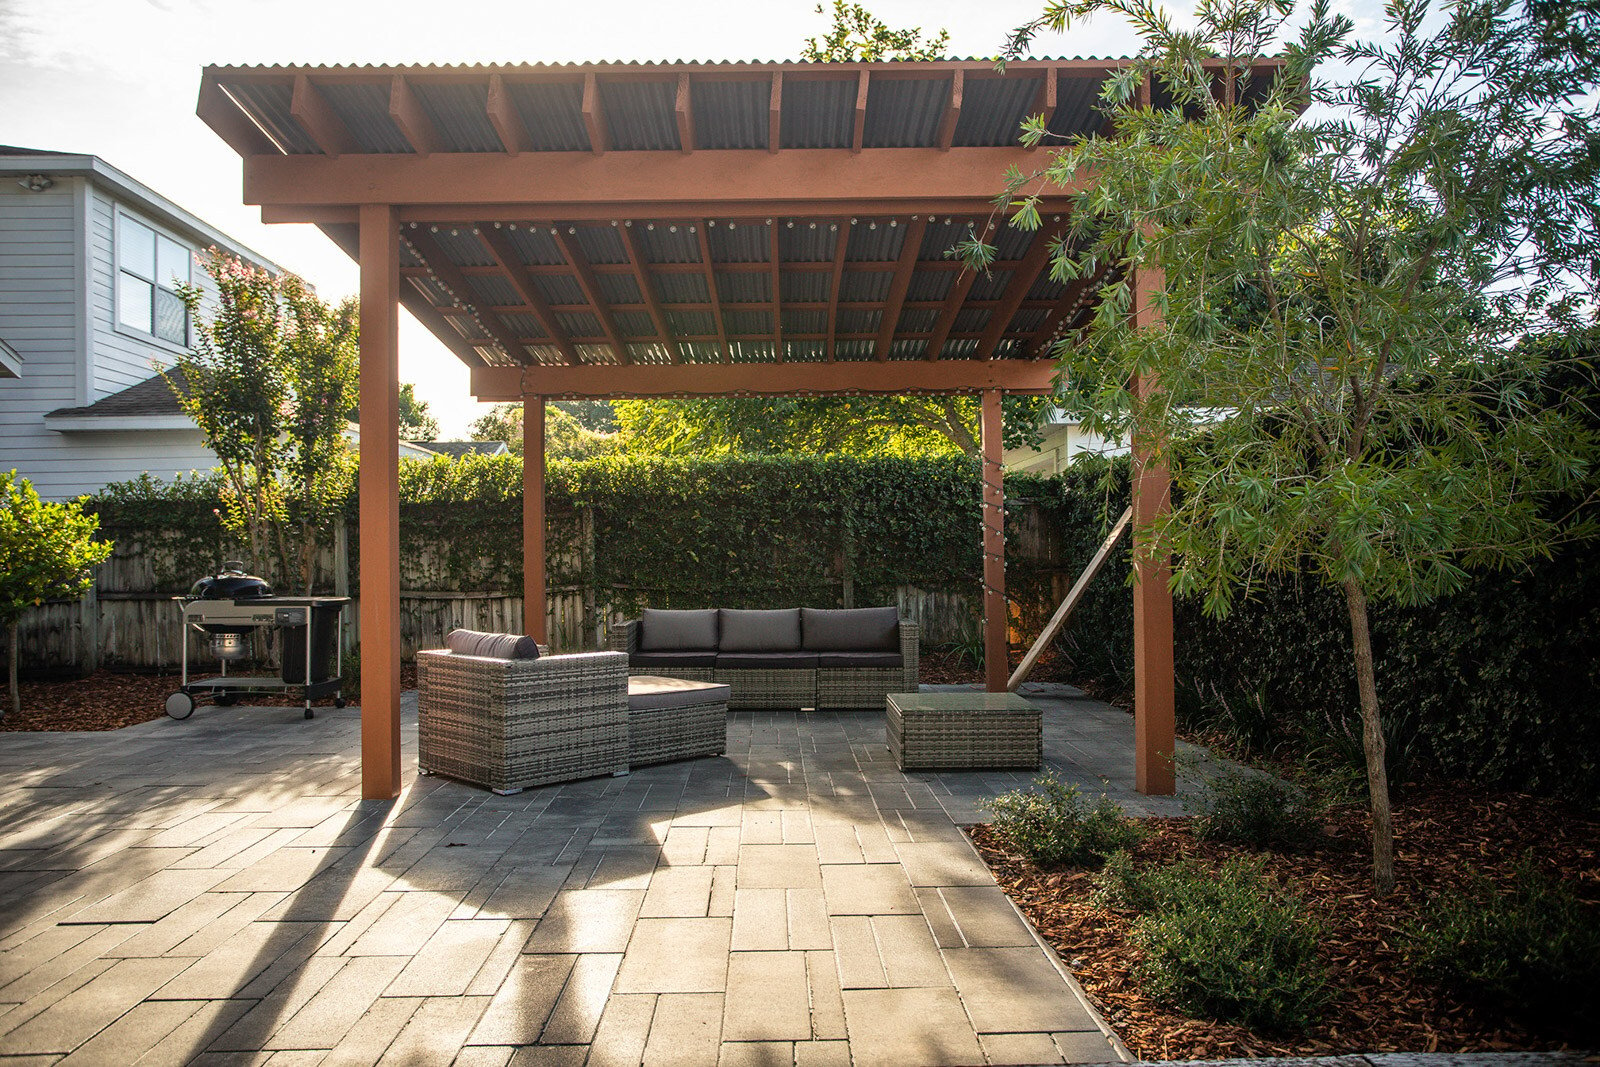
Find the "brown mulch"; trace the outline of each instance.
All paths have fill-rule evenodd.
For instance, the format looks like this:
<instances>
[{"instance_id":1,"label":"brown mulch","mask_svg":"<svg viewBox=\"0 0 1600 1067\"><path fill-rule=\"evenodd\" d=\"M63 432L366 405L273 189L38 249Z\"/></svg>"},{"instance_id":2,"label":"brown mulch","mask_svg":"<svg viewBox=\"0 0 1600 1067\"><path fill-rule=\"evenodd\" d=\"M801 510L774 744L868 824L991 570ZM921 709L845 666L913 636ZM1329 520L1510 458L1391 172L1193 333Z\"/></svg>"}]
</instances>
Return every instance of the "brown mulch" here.
<instances>
[{"instance_id":1,"label":"brown mulch","mask_svg":"<svg viewBox=\"0 0 1600 1067\"><path fill-rule=\"evenodd\" d=\"M1272 877L1299 892L1328 930L1323 953L1339 995L1321 1026L1297 1038L1263 1036L1236 1025L1187 1018L1144 997L1133 974L1138 955L1127 939L1134 916L1091 904L1095 874L1081 871L1042 873L1009 849L991 826L973 827L973 838L1001 885L1069 965L1094 1002L1137 1058L1200 1059L1372 1052L1454 1052L1552 1049L1575 1039L1592 1045L1594 1035L1537 1034L1490 1009L1461 1002L1411 974L1399 938L1431 893L1465 884L1479 873L1504 885L1519 857L1530 852L1540 867L1564 879L1583 899L1600 903L1600 822L1552 800L1517 794L1481 795L1444 785L1414 791L1395 807L1396 864L1401 886L1386 899L1372 896L1367 812L1358 808L1338 809L1327 816L1321 843L1294 854L1261 853ZM1138 867L1190 859L1217 866L1244 848L1197 841L1182 818L1149 819L1156 832L1132 852Z\"/></svg>"},{"instance_id":2,"label":"brown mulch","mask_svg":"<svg viewBox=\"0 0 1600 1067\"><path fill-rule=\"evenodd\" d=\"M178 688L179 674L175 671L168 673L123 672L101 670L80 678L24 681L20 682L21 712L14 715L0 685L0 699L6 700L6 714L0 720L0 732L31 731L108 731L164 717L166 697ZM300 702L283 696L260 695L241 699L248 706L296 706ZM416 688L416 664L402 663L402 687L408 689ZM191 680L216 676L212 674L192 674ZM232 673L255 673L252 668ZM355 700L355 694L346 692L347 699ZM326 706L329 701L321 700L317 706Z\"/></svg>"},{"instance_id":3,"label":"brown mulch","mask_svg":"<svg viewBox=\"0 0 1600 1067\"><path fill-rule=\"evenodd\" d=\"M985 681L982 667L971 664L959 651L949 647L926 649L919 662L919 679L924 684L944 685L959 684L980 684ZM1060 683L1082 686L1082 680L1073 676L1070 663L1051 649L1046 649L1026 681ZM1012 648L1009 654L1009 667L1014 671L1027 649Z\"/></svg>"}]
</instances>

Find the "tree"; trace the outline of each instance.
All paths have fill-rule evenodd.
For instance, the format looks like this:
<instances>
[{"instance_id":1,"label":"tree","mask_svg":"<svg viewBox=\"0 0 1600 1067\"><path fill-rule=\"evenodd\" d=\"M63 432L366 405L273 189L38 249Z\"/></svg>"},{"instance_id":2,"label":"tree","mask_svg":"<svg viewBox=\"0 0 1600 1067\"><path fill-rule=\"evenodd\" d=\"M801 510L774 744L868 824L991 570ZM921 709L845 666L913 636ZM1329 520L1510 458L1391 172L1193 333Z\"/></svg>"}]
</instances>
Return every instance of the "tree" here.
<instances>
[{"instance_id":1,"label":"tree","mask_svg":"<svg viewBox=\"0 0 1600 1067\"><path fill-rule=\"evenodd\" d=\"M430 414L428 402L416 399L414 383L402 383L399 388L399 439L422 441L436 440L440 431L438 420Z\"/></svg>"},{"instance_id":2,"label":"tree","mask_svg":"<svg viewBox=\"0 0 1600 1067\"><path fill-rule=\"evenodd\" d=\"M842 453L858 455L959 453L971 456L980 455L977 402L969 398L952 396L918 397L733 398L666 401L618 401L614 405L626 446L631 451L674 455L695 454L727 454ZM1004 439L1008 448L1038 443L1038 422L1045 404L1041 398L1018 396L1004 398Z\"/></svg>"},{"instance_id":3,"label":"tree","mask_svg":"<svg viewBox=\"0 0 1600 1067\"><path fill-rule=\"evenodd\" d=\"M248 544L252 565L264 574L279 573L311 592L318 543L348 492L355 465L343 432L357 393L358 317L353 298L330 307L295 275L277 275L213 250L203 265L216 284L215 309L206 306L207 296L198 285L181 291L198 325L195 349L179 357L169 380L183 408L200 429L223 471L224 524ZM297 549L290 551L289 529L298 530Z\"/></svg>"},{"instance_id":4,"label":"tree","mask_svg":"<svg viewBox=\"0 0 1600 1067\"><path fill-rule=\"evenodd\" d=\"M113 543L94 539L100 523L97 516L84 511L80 502L60 503L42 501L29 481L12 470L0 474L0 616L7 629L10 708L20 714L18 621L25 610L48 599L73 598L83 595L91 585L93 569L109 557Z\"/></svg>"},{"instance_id":5,"label":"tree","mask_svg":"<svg viewBox=\"0 0 1600 1067\"><path fill-rule=\"evenodd\" d=\"M921 29L893 30L859 4L833 0L832 9L833 26L822 38L808 38L801 54L802 59L815 62L876 62L890 60L942 60L949 40L948 30L940 30L937 36L924 42ZM825 12L820 3L815 10L819 15Z\"/></svg>"},{"instance_id":6,"label":"tree","mask_svg":"<svg viewBox=\"0 0 1600 1067\"><path fill-rule=\"evenodd\" d=\"M1540 385L1553 379L1554 346L1512 343L1527 333L1570 322L1575 301L1594 298L1600 144L1594 95L1596 14L1575 5L1518 6L1511 0L1458 0L1433 17L1425 0L1389 0L1387 36L1376 43L1353 41L1351 23L1317 0L1299 25L1278 0L1227 0L1201 4L1187 30L1159 10L1131 0L1067 0L1015 34L1008 52L1019 55L1035 34L1105 12L1127 16L1145 44L1139 58L1109 78L1101 99L1114 131L1060 147L1039 175L1012 174L1004 198L1018 226L1038 227L1037 193L1094 175L1075 199L1071 232L1053 249L1056 278L1109 277L1091 325L1055 348L1090 431L1141 439L1174 465L1175 505L1143 532L1150 554L1173 554L1172 589L1219 615L1274 574L1305 574L1341 592L1348 610L1371 810L1374 887L1383 894L1395 886L1383 725L1368 621L1373 603L1423 604L1460 587L1471 568L1515 566L1592 527L1563 506L1593 469L1595 446L1571 404L1542 402ZM1138 278L1164 270L1156 323L1138 329L1129 317ZM993 250L968 241L967 261L982 266ZM1284 64L1270 82L1257 71L1274 55ZM1332 61L1343 80L1320 78L1319 65ZM1046 132L1034 119L1024 137L1037 144Z\"/></svg>"},{"instance_id":7,"label":"tree","mask_svg":"<svg viewBox=\"0 0 1600 1067\"><path fill-rule=\"evenodd\" d=\"M598 432L589 428L561 403L546 404L545 444L547 459L580 460L617 452L619 444L619 435ZM523 405L519 403L495 404L490 411L471 424L471 440L488 441L506 441L511 452L519 456L523 454ZM597 418L598 414L592 409L583 409L588 417Z\"/></svg>"}]
</instances>

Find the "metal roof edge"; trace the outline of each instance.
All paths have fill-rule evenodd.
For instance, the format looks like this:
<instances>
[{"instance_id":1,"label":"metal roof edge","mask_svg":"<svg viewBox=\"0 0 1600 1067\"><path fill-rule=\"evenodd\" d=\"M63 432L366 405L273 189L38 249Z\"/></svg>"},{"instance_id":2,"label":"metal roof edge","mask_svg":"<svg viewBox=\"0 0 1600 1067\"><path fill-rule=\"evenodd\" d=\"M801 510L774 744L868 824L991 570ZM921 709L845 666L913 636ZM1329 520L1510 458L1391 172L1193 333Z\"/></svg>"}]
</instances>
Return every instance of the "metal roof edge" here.
<instances>
[{"instance_id":1,"label":"metal roof edge","mask_svg":"<svg viewBox=\"0 0 1600 1067\"><path fill-rule=\"evenodd\" d=\"M239 241L97 156L91 154L60 153L40 155L0 156L0 174L36 174L82 176L118 192L159 217L165 222L233 254L277 273L285 273L284 269L272 260Z\"/></svg>"},{"instance_id":2,"label":"metal roof edge","mask_svg":"<svg viewBox=\"0 0 1600 1067\"><path fill-rule=\"evenodd\" d=\"M46 427L59 432L175 431L199 432L195 423L185 415L145 415L131 414L109 415L59 414L52 412L43 417Z\"/></svg>"},{"instance_id":3,"label":"metal roof edge","mask_svg":"<svg viewBox=\"0 0 1600 1067\"><path fill-rule=\"evenodd\" d=\"M0 377L21 378L23 361L19 353L1 337L0 339Z\"/></svg>"}]
</instances>

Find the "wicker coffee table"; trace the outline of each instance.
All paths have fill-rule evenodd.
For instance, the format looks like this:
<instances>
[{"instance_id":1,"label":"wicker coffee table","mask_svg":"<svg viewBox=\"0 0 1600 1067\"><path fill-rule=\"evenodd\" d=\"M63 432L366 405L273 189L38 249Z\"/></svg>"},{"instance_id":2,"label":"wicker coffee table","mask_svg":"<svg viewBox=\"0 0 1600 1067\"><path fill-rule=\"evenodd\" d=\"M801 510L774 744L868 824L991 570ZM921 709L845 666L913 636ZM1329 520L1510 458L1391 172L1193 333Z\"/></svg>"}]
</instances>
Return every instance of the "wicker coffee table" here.
<instances>
[{"instance_id":1,"label":"wicker coffee table","mask_svg":"<svg viewBox=\"0 0 1600 1067\"><path fill-rule=\"evenodd\" d=\"M1011 693L943 692L890 694L886 701L888 746L900 770L930 770L984 768L1039 768L1042 761L1042 723L1040 710L1026 700Z\"/></svg>"}]
</instances>

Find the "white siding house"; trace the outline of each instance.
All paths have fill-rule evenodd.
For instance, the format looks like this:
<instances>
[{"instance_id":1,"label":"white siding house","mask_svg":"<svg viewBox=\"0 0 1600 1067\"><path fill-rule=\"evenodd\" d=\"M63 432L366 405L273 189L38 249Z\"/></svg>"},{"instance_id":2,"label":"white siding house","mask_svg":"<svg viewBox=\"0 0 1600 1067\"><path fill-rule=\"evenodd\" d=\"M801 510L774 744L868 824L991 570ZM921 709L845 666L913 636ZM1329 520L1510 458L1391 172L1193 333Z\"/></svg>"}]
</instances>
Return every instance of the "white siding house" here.
<instances>
[{"instance_id":1,"label":"white siding house","mask_svg":"<svg viewBox=\"0 0 1600 1067\"><path fill-rule=\"evenodd\" d=\"M1037 448L1026 447L1006 450L1003 457L1004 466L1007 471L1049 476L1062 473L1078 456L1086 454L1110 456L1126 454L1129 450L1126 446L1110 442L1099 436L1085 432L1074 418L1061 409L1053 407L1039 427L1042 438Z\"/></svg>"},{"instance_id":2,"label":"white siding house","mask_svg":"<svg viewBox=\"0 0 1600 1067\"><path fill-rule=\"evenodd\" d=\"M187 344L193 327L172 288L176 281L210 284L193 255L213 246L275 271L275 265L94 156L50 153L0 146L0 470L15 468L48 499L67 499L146 472L165 478L214 466L216 461L159 376Z\"/></svg>"}]
</instances>

